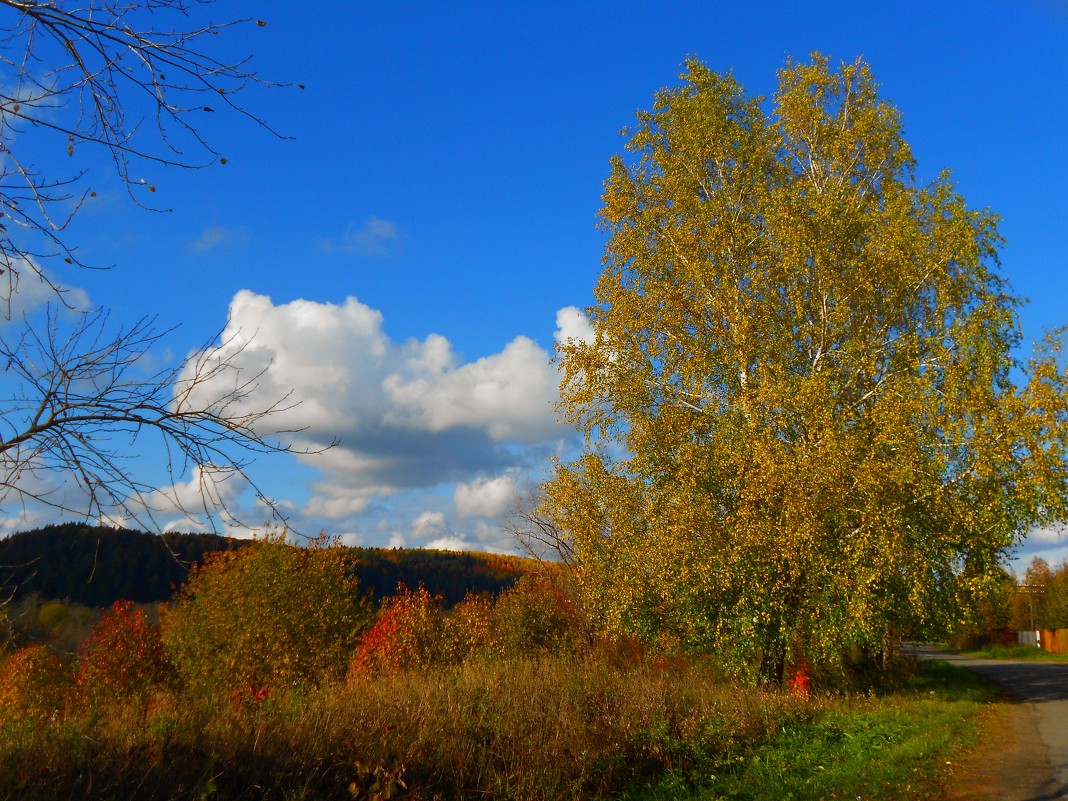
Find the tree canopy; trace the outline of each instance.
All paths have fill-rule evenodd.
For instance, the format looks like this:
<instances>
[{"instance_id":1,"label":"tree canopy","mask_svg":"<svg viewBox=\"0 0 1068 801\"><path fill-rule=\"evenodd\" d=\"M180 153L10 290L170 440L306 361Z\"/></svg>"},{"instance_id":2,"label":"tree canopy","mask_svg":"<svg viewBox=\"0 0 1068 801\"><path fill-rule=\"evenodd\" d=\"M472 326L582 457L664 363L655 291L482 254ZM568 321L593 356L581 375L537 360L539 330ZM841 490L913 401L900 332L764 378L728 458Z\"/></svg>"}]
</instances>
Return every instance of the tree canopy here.
<instances>
[{"instance_id":1,"label":"tree canopy","mask_svg":"<svg viewBox=\"0 0 1068 801\"><path fill-rule=\"evenodd\" d=\"M559 465L545 488L545 509L574 554L580 579L608 629L704 648L724 648L743 666L760 665L764 678L780 679L790 658L830 658L845 646L880 647L893 632L934 632L961 615L1006 552L1033 524L1065 519L1067 411L1066 375L1057 363L1057 339L1050 337L1026 364L1015 355L1021 343L1017 299L999 271L997 215L967 206L945 171L929 184L919 181L898 110L880 97L869 68L859 61L834 66L816 54L808 63L788 61L771 102L747 94L735 79L689 60L680 85L657 92L651 111L640 111L605 185L601 223L609 238L590 316L595 337L561 345L562 414L585 434L586 448L576 462Z\"/></svg>"}]
</instances>

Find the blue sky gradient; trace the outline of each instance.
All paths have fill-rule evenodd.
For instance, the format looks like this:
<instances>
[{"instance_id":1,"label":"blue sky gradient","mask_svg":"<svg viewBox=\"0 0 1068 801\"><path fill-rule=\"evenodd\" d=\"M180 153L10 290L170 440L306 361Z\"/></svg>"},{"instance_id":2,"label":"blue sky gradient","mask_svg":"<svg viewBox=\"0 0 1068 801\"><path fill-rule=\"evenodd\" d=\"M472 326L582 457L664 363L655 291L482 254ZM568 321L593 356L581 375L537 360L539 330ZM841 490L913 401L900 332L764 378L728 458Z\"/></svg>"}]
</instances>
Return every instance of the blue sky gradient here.
<instances>
[{"instance_id":1,"label":"blue sky gradient","mask_svg":"<svg viewBox=\"0 0 1068 801\"><path fill-rule=\"evenodd\" d=\"M287 138L278 138L231 114L205 115L203 130L228 161L196 172L144 167L156 201L174 213L153 214L134 207L108 172L105 154L83 153L97 195L69 230L86 261L115 268L61 276L124 321L152 312L182 327L168 340L173 354L184 354L229 324L274 357L277 389L299 381L309 443L338 434L342 445L320 460L278 458L255 465L256 473L309 534L324 529L356 544L511 549L497 522L516 490L543 474L550 456L567 454L574 437L554 420L555 375L548 365L556 331L576 323L563 309L589 306L600 266L604 235L596 228L600 191L622 130L660 87L675 83L685 57L695 55L716 71L732 71L751 94L771 95L783 61L819 51L837 60L865 58L887 98L898 107L923 180L948 167L967 202L1002 215L1003 269L1015 292L1032 300L1020 315L1029 341L1066 322L1068 180L1068 2L760 3L282 3L253 3L219 2L207 13L214 21L254 13L268 24L237 27L217 41L223 54L252 55L251 65L266 79L305 87L253 88L243 101ZM1057 532L1039 532L1017 554L1025 562L1037 551L1056 561L1068 556L1068 541ZM5 524L10 531L42 519L33 509Z\"/></svg>"}]
</instances>

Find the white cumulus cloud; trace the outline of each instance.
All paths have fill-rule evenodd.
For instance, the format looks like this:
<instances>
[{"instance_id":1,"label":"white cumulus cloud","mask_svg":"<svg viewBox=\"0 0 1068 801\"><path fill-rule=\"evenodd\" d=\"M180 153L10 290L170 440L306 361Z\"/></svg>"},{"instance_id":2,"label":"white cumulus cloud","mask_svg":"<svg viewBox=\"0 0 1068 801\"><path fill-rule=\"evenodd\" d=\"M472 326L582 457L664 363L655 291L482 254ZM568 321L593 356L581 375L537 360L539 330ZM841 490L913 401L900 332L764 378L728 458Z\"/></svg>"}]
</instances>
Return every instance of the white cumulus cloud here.
<instances>
[{"instance_id":1,"label":"white cumulus cloud","mask_svg":"<svg viewBox=\"0 0 1068 801\"><path fill-rule=\"evenodd\" d=\"M564 344L571 340L584 343L592 343L595 339L595 334L592 324L584 312L574 306L569 306L556 311L556 322L555 341L559 344Z\"/></svg>"},{"instance_id":2,"label":"white cumulus cloud","mask_svg":"<svg viewBox=\"0 0 1068 801\"><path fill-rule=\"evenodd\" d=\"M238 370L224 371L215 381L196 388L192 400L201 400L257 376L255 389L243 403L246 409L263 408L288 395L287 408L266 420L272 431L296 431L281 438L300 447L323 447L336 438L341 444L318 455L299 457L319 473L297 513L314 530L321 525L359 533L370 541L424 542L457 535L454 522L439 511L442 491L452 493L455 507L448 517L494 517L514 495L512 475L541 470L571 432L556 421L557 379L547 351L527 336L517 336L495 353L467 363L458 357L448 339L440 334L399 342L386 335L383 314L352 297L338 304L298 300L278 305L266 296L243 289L231 301L229 320L217 348L204 356L209 366L228 359ZM395 506L387 531L374 531L372 523L391 502ZM436 501L415 502L411 495L438 493Z\"/></svg>"},{"instance_id":3,"label":"white cumulus cloud","mask_svg":"<svg viewBox=\"0 0 1068 801\"><path fill-rule=\"evenodd\" d=\"M26 259L14 259L11 267L0 276L0 325L21 324L23 319L50 305L63 314L91 310L92 304L88 294L81 288L65 285L33 261Z\"/></svg>"},{"instance_id":4,"label":"white cumulus cloud","mask_svg":"<svg viewBox=\"0 0 1068 801\"><path fill-rule=\"evenodd\" d=\"M545 440L557 431L555 418L551 413L558 380L548 367L549 355L531 339L520 336L508 344L502 352L465 365L457 365L440 338L430 337L423 352L407 362L405 368L386 377L383 387L393 406L388 419L406 427L415 427L437 432L456 427L483 427L493 440L529 442Z\"/></svg>"},{"instance_id":5,"label":"white cumulus cloud","mask_svg":"<svg viewBox=\"0 0 1068 801\"><path fill-rule=\"evenodd\" d=\"M498 517L505 514L514 506L517 496L516 482L508 474L490 479L481 478L469 483L458 483L454 491L454 501L457 513L461 517L483 516L488 517Z\"/></svg>"},{"instance_id":6,"label":"white cumulus cloud","mask_svg":"<svg viewBox=\"0 0 1068 801\"><path fill-rule=\"evenodd\" d=\"M1035 529L1028 533L1027 539L1030 544L1055 545L1068 544L1068 528L1060 526Z\"/></svg>"},{"instance_id":7,"label":"white cumulus cloud","mask_svg":"<svg viewBox=\"0 0 1068 801\"><path fill-rule=\"evenodd\" d=\"M478 544L472 543L458 536L447 536L429 542L425 547L433 550L452 551L466 551L483 550Z\"/></svg>"},{"instance_id":8,"label":"white cumulus cloud","mask_svg":"<svg viewBox=\"0 0 1068 801\"><path fill-rule=\"evenodd\" d=\"M444 513L437 511L427 511L420 514L414 521L412 525L412 535L417 538L423 539L437 535L443 532L445 525L445 518Z\"/></svg>"}]
</instances>

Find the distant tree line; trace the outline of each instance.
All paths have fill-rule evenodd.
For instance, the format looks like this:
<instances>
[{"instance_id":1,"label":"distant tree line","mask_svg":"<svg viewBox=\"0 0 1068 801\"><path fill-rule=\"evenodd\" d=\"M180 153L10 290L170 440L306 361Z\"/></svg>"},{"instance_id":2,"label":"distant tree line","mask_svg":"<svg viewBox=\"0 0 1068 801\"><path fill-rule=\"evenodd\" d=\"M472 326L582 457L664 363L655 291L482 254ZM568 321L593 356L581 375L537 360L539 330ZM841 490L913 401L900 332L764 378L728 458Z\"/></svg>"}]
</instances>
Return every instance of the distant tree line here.
<instances>
[{"instance_id":1,"label":"distant tree line","mask_svg":"<svg viewBox=\"0 0 1068 801\"><path fill-rule=\"evenodd\" d=\"M202 562L206 553L239 547L240 541L210 534L150 534L142 531L74 523L66 523L15 534L0 541L0 582L14 601L32 595L48 599L67 600L95 607L105 607L120 599L146 603L168 600L184 580L191 566Z\"/></svg>"},{"instance_id":2,"label":"distant tree line","mask_svg":"<svg viewBox=\"0 0 1068 801\"><path fill-rule=\"evenodd\" d=\"M1046 560L1036 557L1017 586L1011 602L1011 627L1022 630L1039 629L1068 629L1068 560L1057 566L1051 566Z\"/></svg>"},{"instance_id":3,"label":"distant tree line","mask_svg":"<svg viewBox=\"0 0 1068 801\"><path fill-rule=\"evenodd\" d=\"M962 623L954 633L953 643L962 647L972 647L993 644L1012 644L1016 642L1016 631L1068 629L1068 560L1054 566L1041 557L1035 557L1021 578L1002 568L999 572L998 579L979 600L975 618Z\"/></svg>"},{"instance_id":4,"label":"distant tree line","mask_svg":"<svg viewBox=\"0 0 1068 801\"><path fill-rule=\"evenodd\" d=\"M354 548L355 571L363 591L369 591L376 599L395 594L399 585L415 590L422 584L432 596L440 596L442 602L448 609L459 603L469 594L496 594L512 586L520 576L532 572L535 566L530 560L514 556L475 552L460 552L413 549Z\"/></svg>"},{"instance_id":5,"label":"distant tree line","mask_svg":"<svg viewBox=\"0 0 1068 801\"><path fill-rule=\"evenodd\" d=\"M34 595L43 599L66 600L102 609L120 599L149 604L172 599L185 580L191 568L202 563L208 553L244 547L248 541L204 533L168 533L157 535L135 530L97 526L80 523L66 523L15 534L0 541L0 592L3 598L15 601ZM412 549L346 548L361 590L377 598L394 594L400 584L414 589L422 585L449 607L461 601L467 594L497 593L513 584L521 574L531 571L529 563L518 557L478 553L461 553Z\"/></svg>"}]
</instances>

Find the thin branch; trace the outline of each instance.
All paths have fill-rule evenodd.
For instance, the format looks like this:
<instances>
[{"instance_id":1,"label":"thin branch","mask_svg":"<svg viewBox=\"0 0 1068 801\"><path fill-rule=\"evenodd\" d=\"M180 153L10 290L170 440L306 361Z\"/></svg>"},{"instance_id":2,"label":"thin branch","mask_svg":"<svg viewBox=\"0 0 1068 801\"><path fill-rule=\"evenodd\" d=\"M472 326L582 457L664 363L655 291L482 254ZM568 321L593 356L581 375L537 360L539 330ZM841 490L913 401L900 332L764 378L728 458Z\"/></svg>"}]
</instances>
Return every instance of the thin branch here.
<instances>
[{"instance_id":1,"label":"thin branch","mask_svg":"<svg viewBox=\"0 0 1068 801\"><path fill-rule=\"evenodd\" d=\"M238 94L252 85L272 85L250 69L247 58L227 62L211 55L213 39L233 26L266 24L254 19L198 24L192 21L198 10L211 5L212 0L86 0L77 6L55 1L0 0L0 67L8 78L0 88L0 271L8 275L10 293L17 291L18 274L27 270L47 280L40 262L57 259L69 265L88 266L61 233L94 192L86 183L88 172L76 166L69 175L43 175L20 140L30 130L36 150L51 144L71 156L84 147L102 148L110 155L115 173L137 205L156 211L165 211L144 202L156 187L136 174L142 167L169 166L197 169L225 160L200 129L206 115L225 110L244 117L254 125L280 136L266 121L238 102Z\"/></svg>"},{"instance_id":2,"label":"thin branch","mask_svg":"<svg viewBox=\"0 0 1068 801\"><path fill-rule=\"evenodd\" d=\"M142 373L153 349L170 331L157 329L151 317L112 333L105 314L82 314L67 332L61 314L50 309L45 326L26 325L19 337L0 336L0 360L16 385L11 395L0 400L0 501L16 497L22 504L32 501L88 518L109 519L119 514L154 529L158 514L178 512L193 518L204 516L215 531L219 521L242 523L222 489L231 481L248 487L276 520L285 523L284 513L246 473L254 455L282 453L313 454L325 449L295 447L292 439L300 430L272 425L295 406L288 395L266 405L254 405L265 370L250 375L236 366L244 347L224 348L230 354L222 360L208 357L221 351L207 343L176 366ZM172 491L162 493L154 483L142 478L130 453L145 434L159 437L167 455L164 466ZM48 478L56 474L72 478L85 497L73 501ZM191 479L198 507L192 510L173 487Z\"/></svg>"}]
</instances>

